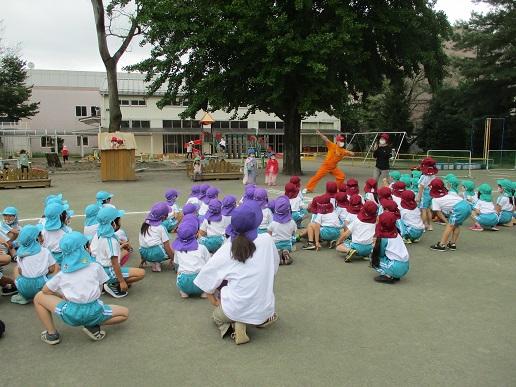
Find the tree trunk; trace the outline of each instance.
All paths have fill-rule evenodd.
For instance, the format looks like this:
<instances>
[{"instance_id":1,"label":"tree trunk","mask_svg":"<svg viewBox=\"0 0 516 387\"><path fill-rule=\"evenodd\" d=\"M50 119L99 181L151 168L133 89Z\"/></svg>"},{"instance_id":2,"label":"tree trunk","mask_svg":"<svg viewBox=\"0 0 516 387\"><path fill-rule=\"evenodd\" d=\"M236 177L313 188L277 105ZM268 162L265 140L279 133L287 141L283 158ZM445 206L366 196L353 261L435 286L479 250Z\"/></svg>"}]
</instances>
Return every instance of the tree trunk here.
<instances>
[{"instance_id":1,"label":"tree trunk","mask_svg":"<svg viewBox=\"0 0 516 387\"><path fill-rule=\"evenodd\" d=\"M298 175L302 174L300 156L301 116L298 111L297 107L293 107L285 116L284 123L284 137L283 144L284 150L283 169L283 173L289 175Z\"/></svg>"},{"instance_id":2,"label":"tree trunk","mask_svg":"<svg viewBox=\"0 0 516 387\"><path fill-rule=\"evenodd\" d=\"M107 77L109 98L109 127L108 131L111 132L119 131L120 129L122 117L119 101L119 97L117 81L117 63L113 60L109 60L105 65Z\"/></svg>"}]
</instances>

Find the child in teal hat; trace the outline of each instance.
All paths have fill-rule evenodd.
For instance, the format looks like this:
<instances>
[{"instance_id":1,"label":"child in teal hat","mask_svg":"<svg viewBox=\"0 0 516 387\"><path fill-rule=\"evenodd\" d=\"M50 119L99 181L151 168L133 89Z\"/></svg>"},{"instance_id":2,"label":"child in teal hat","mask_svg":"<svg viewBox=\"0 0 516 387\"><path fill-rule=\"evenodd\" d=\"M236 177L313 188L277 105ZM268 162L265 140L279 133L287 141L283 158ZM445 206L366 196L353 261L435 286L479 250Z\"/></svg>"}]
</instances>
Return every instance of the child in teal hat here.
<instances>
[{"instance_id":1,"label":"child in teal hat","mask_svg":"<svg viewBox=\"0 0 516 387\"><path fill-rule=\"evenodd\" d=\"M473 181L469 180L463 180L461 183L462 195L464 199L468 201L471 205L473 207L476 203L478 199L478 195L475 191L475 185Z\"/></svg>"},{"instance_id":2,"label":"child in teal hat","mask_svg":"<svg viewBox=\"0 0 516 387\"><path fill-rule=\"evenodd\" d=\"M100 209L100 207L96 204L91 204L85 207L85 214L84 227L83 232L86 237L92 237L96 234L99 224L97 220L97 215Z\"/></svg>"},{"instance_id":3,"label":"child in teal hat","mask_svg":"<svg viewBox=\"0 0 516 387\"><path fill-rule=\"evenodd\" d=\"M14 271L15 275L15 283L19 293L11 297L11 302L19 304L28 304L34 297L43 287L48 280L47 275L57 271L56 261L50 251L46 248L41 246L43 239L41 233L43 225L27 225L22 228L17 240L19 245L17 252L17 266Z\"/></svg>"},{"instance_id":4,"label":"child in teal hat","mask_svg":"<svg viewBox=\"0 0 516 387\"><path fill-rule=\"evenodd\" d=\"M513 223L512 221L514 210L515 203L513 189L513 184L510 180L506 179L500 179L502 180L497 180L499 196L498 196L495 207L499 218L498 225L502 225L508 227L512 227Z\"/></svg>"},{"instance_id":5,"label":"child in teal hat","mask_svg":"<svg viewBox=\"0 0 516 387\"><path fill-rule=\"evenodd\" d=\"M456 175L450 173L444 177L444 180L446 184L446 189L447 187L448 191L453 192L458 194L459 188L460 183Z\"/></svg>"},{"instance_id":6,"label":"child in teal hat","mask_svg":"<svg viewBox=\"0 0 516 387\"><path fill-rule=\"evenodd\" d=\"M498 223L498 216L493 202L492 201L492 189L490 185L486 183L482 183L477 189L478 193L478 200L473 208L472 217L475 222L474 226L468 228L473 231L482 231L486 228L495 231L499 230L495 227Z\"/></svg>"},{"instance_id":7,"label":"child in teal hat","mask_svg":"<svg viewBox=\"0 0 516 387\"><path fill-rule=\"evenodd\" d=\"M69 206L66 204L62 204L57 201L52 201L45 207L44 214L44 229L42 230L43 242L43 246L49 249L57 263L57 264L61 265L62 253L59 244L60 241L66 233L72 230L67 226L67 222Z\"/></svg>"},{"instance_id":8,"label":"child in teal hat","mask_svg":"<svg viewBox=\"0 0 516 387\"><path fill-rule=\"evenodd\" d=\"M85 247L88 240L84 235L78 232L71 232L63 237L59 244L63 253L62 270L49 280L34 299L35 310L46 330L41 333L41 339L48 344L53 345L60 343L60 335L56 328L51 314L56 312L67 325L74 326L83 326L83 332L94 341L101 341L107 333L101 329L101 325L111 325L123 322L128 319L128 308L114 305L105 305L100 299L102 286L109 278L103 269L89 254Z\"/></svg>"},{"instance_id":9,"label":"child in teal hat","mask_svg":"<svg viewBox=\"0 0 516 387\"><path fill-rule=\"evenodd\" d=\"M19 231L18 220L17 216L19 211L14 207L6 207L2 212L3 218L0 222L0 266L8 265L16 254L17 243L16 241ZM14 292L14 283L12 283L13 289ZM6 281L9 277L4 277Z\"/></svg>"},{"instance_id":10,"label":"child in teal hat","mask_svg":"<svg viewBox=\"0 0 516 387\"><path fill-rule=\"evenodd\" d=\"M389 173L389 182L388 186L392 189L392 185L396 182L400 181L401 176L401 172L400 172L397 170L391 170ZM387 186L386 181L384 181L384 185Z\"/></svg>"},{"instance_id":11,"label":"child in teal hat","mask_svg":"<svg viewBox=\"0 0 516 387\"><path fill-rule=\"evenodd\" d=\"M97 215L97 219L99 226L95 235L91 241L90 246L91 252L98 263L102 265L109 279L104 285L104 289L107 293L116 298L121 298L127 296L128 284L134 283L143 279L145 275L145 271L140 268L121 267L120 262L122 255L120 244L115 232L120 228L120 219L125 213L110 205L100 209Z\"/></svg>"}]
</instances>

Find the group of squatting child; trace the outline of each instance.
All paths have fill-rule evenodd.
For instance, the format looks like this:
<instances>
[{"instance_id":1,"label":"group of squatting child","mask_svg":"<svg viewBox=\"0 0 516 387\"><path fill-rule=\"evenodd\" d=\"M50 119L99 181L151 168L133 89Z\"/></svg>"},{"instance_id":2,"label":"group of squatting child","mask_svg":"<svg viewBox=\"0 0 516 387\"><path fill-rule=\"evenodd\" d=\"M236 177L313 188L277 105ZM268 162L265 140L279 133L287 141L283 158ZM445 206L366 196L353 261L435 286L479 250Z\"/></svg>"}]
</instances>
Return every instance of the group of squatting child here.
<instances>
[{"instance_id":1,"label":"group of squatting child","mask_svg":"<svg viewBox=\"0 0 516 387\"><path fill-rule=\"evenodd\" d=\"M140 266L130 268L127 264L134 250L121 224L125 212L114 207L112 192L98 191L95 201L84 209L84 226L82 232L71 230L70 223L74 213L62 194L45 197L42 217L37 224L19 225L17 208L5 207L0 225L0 266L14 265L12 278L0 272L1 295L10 295L12 303L25 304L32 302L44 328L40 339L49 344L57 344L62 340L53 320L54 313L70 326L80 326L88 337L96 341L102 340L107 333L100 327L124 322L128 317L128 308L121 306L104 304L101 299L103 292L114 298L127 297L129 287L145 278L147 266L153 272L160 272L166 261L177 272L176 285L180 297L214 297L197 286L203 281L196 280L202 269L231 238L232 216L240 208L257 208L261 213L256 224L250 226L257 235L269 234L276 248L280 265L291 265L297 242L306 239L301 249L318 251L324 242L343 256L346 263L359 256L370 261L370 266L378 272L375 281L383 283L396 283L409 272L409 252L406 245L419 242L425 233L431 231L435 222L445 225L440 240L429 247L437 251L456 251L461 227L470 217L473 223L471 231L498 230L500 226L511 227L515 221L516 183L506 179L498 180L498 197L493 201L491 185L482 182L477 188L472 180L459 180L453 173L439 178L435 161L429 157L422 160L419 169L406 174L391 170L388 180L367 179L361 194L358 181L350 177L345 183L327 182L325 194L310 198L304 197L299 176L292 176L279 197L269 198L267 190L252 183L245 185L242 197L223 195L218 188L207 184L195 184L181 207L178 202L180 194L176 189L166 190L163 201L152 205L140 227L138 238ZM223 283L215 290L220 293ZM177 234L173 242L170 234Z\"/></svg>"}]
</instances>

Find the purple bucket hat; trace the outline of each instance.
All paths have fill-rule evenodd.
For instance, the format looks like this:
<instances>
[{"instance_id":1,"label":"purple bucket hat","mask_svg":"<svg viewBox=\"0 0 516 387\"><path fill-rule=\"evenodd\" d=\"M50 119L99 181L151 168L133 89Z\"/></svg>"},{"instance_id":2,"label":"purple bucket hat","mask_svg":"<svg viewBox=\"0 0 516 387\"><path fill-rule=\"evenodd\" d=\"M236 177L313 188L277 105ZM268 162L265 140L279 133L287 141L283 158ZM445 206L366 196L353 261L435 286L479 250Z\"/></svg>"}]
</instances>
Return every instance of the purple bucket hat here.
<instances>
[{"instance_id":1,"label":"purple bucket hat","mask_svg":"<svg viewBox=\"0 0 516 387\"><path fill-rule=\"evenodd\" d=\"M206 195L207 190L211 187L207 184L203 184L199 186L199 193L198 197L199 199L205 201L203 200Z\"/></svg>"},{"instance_id":2,"label":"purple bucket hat","mask_svg":"<svg viewBox=\"0 0 516 387\"><path fill-rule=\"evenodd\" d=\"M268 208L272 211L270 212L274 213L275 205L275 203L276 199L272 199L268 201Z\"/></svg>"},{"instance_id":3,"label":"purple bucket hat","mask_svg":"<svg viewBox=\"0 0 516 387\"><path fill-rule=\"evenodd\" d=\"M192 217L185 217L181 223L178 227L177 232L177 237L172 244L173 249L176 251L188 252L189 251L194 251L198 249L198 243L196 238L199 227L198 222Z\"/></svg>"},{"instance_id":4,"label":"purple bucket hat","mask_svg":"<svg viewBox=\"0 0 516 387\"><path fill-rule=\"evenodd\" d=\"M222 216L221 212L222 204L220 200L216 199L212 199L209 203L209 207L208 210L205 215L205 219L210 222L218 222L222 220Z\"/></svg>"},{"instance_id":5,"label":"purple bucket hat","mask_svg":"<svg viewBox=\"0 0 516 387\"><path fill-rule=\"evenodd\" d=\"M206 192L206 194L204 198L203 197L203 201L205 204L209 204L212 199L216 199L218 198L219 190L215 187L210 187Z\"/></svg>"},{"instance_id":6,"label":"purple bucket hat","mask_svg":"<svg viewBox=\"0 0 516 387\"><path fill-rule=\"evenodd\" d=\"M226 195L222 201L222 208L221 212L223 216L229 216L233 213L232 212L236 206L236 197L232 195Z\"/></svg>"},{"instance_id":7,"label":"purple bucket hat","mask_svg":"<svg viewBox=\"0 0 516 387\"><path fill-rule=\"evenodd\" d=\"M290 202L287 196L279 196L275 201L275 206L273 216L273 220L277 222L282 224L290 222L292 218Z\"/></svg>"},{"instance_id":8,"label":"purple bucket hat","mask_svg":"<svg viewBox=\"0 0 516 387\"><path fill-rule=\"evenodd\" d=\"M243 203L245 203L250 200L253 200L255 188L257 187L253 184L249 184L251 185L246 185L245 187L243 199Z\"/></svg>"},{"instance_id":9,"label":"purple bucket hat","mask_svg":"<svg viewBox=\"0 0 516 387\"><path fill-rule=\"evenodd\" d=\"M157 226L161 224L164 219L168 216L169 210L169 205L165 202L158 202L153 205L150 210L144 222L152 226Z\"/></svg>"},{"instance_id":10,"label":"purple bucket hat","mask_svg":"<svg viewBox=\"0 0 516 387\"><path fill-rule=\"evenodd\" d=\"M253 200L260 206L260 208L264 209L268 207L268 197L267 192L265 189L261 188L256 188L254 192Z\"/></svg>"},{"instance_id":11,"label":"purple bucket hat","mask_svg":"<svg viewBox=\"0 0 516 387\"><path fill-rule=\"evenodd\" d=\"M179 194L177 190L173 189L166 190L165 197L169 205L171 205L175 204L175 202Z\"/></svg>"},{"instance_id":12,"label":"purple bucket hat","mask_svg":"<svg viewBox=\"0 0 516 387\"><path fill-rule=\"evenodd\" d=\"M190 197L193 197L198 198L200 193L200 185L193 185L191 188L191 192Z\"/></svg>"},{"instance_id":13,"label":"purple bucket hat","mask_svg":"<svg viewBox=\"0 0 516 387\"><path fill-rule=\"evenodd\" d=\"M186 215L190 214L194 214L198 211L199 207L196 205L192 203L187 203L183 208L183 214Z\"/></svg>"},{"instance_id":14,"label":"purple bucket hat","mask_svg":"<svg viewBox=\"0 0 516 387\"><path fill-rule=\"evenodd\" d=\"M257 230L262 221L263 217L262 211L258 205L250 201L238 207L233 211L230 225L226 229L226 234L230 236L233 241L237 236L242 235L253 241L257 238L258 234Z\"/></svg>"}]
</instances>

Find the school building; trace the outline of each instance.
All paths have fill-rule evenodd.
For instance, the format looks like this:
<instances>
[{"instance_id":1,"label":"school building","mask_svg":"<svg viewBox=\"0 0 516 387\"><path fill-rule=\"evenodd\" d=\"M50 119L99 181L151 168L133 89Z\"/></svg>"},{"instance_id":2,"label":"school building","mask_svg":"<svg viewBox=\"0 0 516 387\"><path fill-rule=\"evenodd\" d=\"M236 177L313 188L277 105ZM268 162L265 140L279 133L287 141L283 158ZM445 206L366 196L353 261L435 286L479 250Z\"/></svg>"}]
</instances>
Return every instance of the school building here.
<instances>
[{"instance_id":1,"label":"school building","mask_svg":"<svg viewBox=\"0 0 516 387\"><path fill-rule=\"evenodd\" d=\"M109 124L109 109L106 73L101 72L30 69L27 84L33 86L32 100L40 102L38 114L29 120L24 119L17 123L0 123L0 136L4 150L16 151L23 149L43 153L54 151L56 142L67 146L72 154L92 154L97 147L97 132L106 131ZM209 112L215 121L210 128L202 128L199 122L206 112L199 111L194 119L181 119L180 114L188 103L187 99L179 96L174 103L161 109L157 108L157 103L166 90L162 88L152 96L148 96L143 74L118 73L119 96L123 118L121 131L135 133L137 153L158 156L166 154L181 154L185 152L184 144L191 140L199 139L202 131L206 145L203 151L212 152L217 137L223 136L228 143L244 151L252 135L262 140L265 147L270 147L277 152L283 152L284 136L283 122L274 115L259 111L244 119L239 119L246 111L245 107L239 108L237 118L232 119L233 114L222 111ZM340 132L340 120L323 112L303 119L301 131L301 150L307 152L323 151L324 145L314 131L319 130L330 137Z\"/></svg>"}]
</instances>

